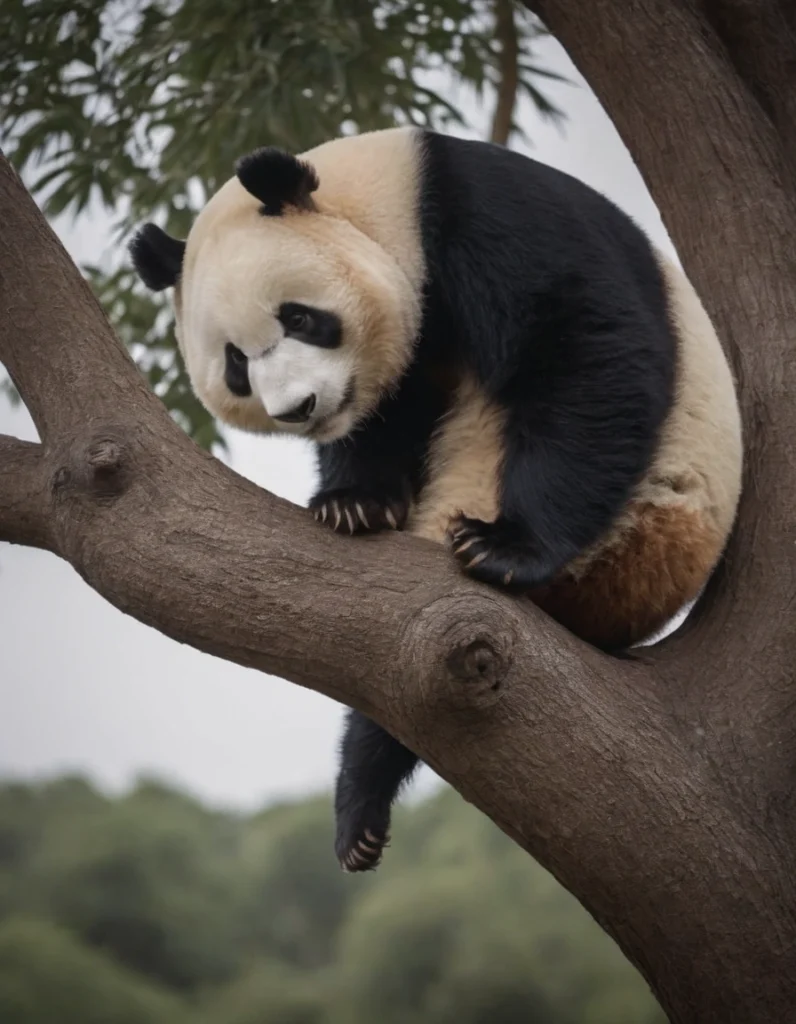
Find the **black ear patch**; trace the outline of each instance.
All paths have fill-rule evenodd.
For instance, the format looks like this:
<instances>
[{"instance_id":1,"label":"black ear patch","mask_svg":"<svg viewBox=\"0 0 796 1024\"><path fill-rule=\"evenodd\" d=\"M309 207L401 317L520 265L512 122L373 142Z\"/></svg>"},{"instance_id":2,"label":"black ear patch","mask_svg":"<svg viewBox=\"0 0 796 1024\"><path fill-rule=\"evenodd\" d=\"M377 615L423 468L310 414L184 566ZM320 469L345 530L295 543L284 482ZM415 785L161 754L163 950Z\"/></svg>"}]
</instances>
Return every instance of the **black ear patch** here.
<instances>
[{"instance_id":1,"label":"black ear patch","mask_svg":"<svg viewBox=\"0 0 796 1024\"><path fill-rule=\"evenodd\" d=\"M135 268L144 284L153 291L160 291L176 285L181 272L186 243L174 238L153 223L147 223L138 231L129 244L129 248Z\"/></svg>"},{"instance_id":2,"label":"black ear patch","mask_svg":"<svg viewBox=\"0 0 796 1024\"><path fill-rule=\"evenodd\" d=\"M236 174L244 188L262 203L262 214L270 216L282 215L285 205L307 210L315 209L311 195L319 186L318 175L313 167L282 150L272 147L265 147L241 158L236 165Z\"/></svg>"}]
</instances>

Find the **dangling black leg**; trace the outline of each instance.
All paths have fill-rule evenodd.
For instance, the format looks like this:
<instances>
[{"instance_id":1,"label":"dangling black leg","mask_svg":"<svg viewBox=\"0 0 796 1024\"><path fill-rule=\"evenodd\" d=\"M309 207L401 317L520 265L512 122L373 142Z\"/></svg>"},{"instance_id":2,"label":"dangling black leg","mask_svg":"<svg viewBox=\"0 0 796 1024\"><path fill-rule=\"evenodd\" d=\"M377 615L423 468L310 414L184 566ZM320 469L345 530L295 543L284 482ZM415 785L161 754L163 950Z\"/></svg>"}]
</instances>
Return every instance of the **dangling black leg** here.
<instances>
[{"instance_id":1,"label":"dangling black leg","mask_svg":"<svg viewBox=\"0 0 796 1024\"><path fill-rule=\"evenodd\" d=\"M335 799L336 833L335 851L343 870L351 872L371 870L378 865L389 836L391 806L404 783L408 782L418 763L418 758L377 724L356 711L349 711L341 747L341 766L337 781Z\"/></svg>"}]
</instances>

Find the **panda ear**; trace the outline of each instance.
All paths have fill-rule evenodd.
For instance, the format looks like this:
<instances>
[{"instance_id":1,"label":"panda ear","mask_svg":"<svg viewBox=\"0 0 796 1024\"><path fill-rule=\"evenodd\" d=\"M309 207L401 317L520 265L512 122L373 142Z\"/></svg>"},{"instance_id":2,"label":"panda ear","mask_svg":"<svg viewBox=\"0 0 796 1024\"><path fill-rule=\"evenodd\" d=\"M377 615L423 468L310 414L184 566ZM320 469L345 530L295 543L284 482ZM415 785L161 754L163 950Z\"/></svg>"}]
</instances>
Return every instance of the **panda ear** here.
<instances>
[{"instance_id":1,"label":"panda ear","mask_svg":"<svg viewBox=\"0 0 796 1024\"><path fill-rule=\"evenodd\" d=\"M129 248L134 266L143 283L153 291L160 291L176 285L181 272L186 243L171 236L153 223L147 223L138 231L129 244Z\"/></svg>"},{"instance_id":2,"label":"panda ear","mask_svg":"<svg viewBox=\"0 0 796 1024\"><path fill-rule=\"evenodd\" d=\"M287 205L306 210L316 210L311 194L320 186L317 173L311 165L275 147L266 147L257 150L239 160L236 166L237 177L246 190L262 203L261 213L270 216L280 216Z\"/></svg>"}]
</instances>

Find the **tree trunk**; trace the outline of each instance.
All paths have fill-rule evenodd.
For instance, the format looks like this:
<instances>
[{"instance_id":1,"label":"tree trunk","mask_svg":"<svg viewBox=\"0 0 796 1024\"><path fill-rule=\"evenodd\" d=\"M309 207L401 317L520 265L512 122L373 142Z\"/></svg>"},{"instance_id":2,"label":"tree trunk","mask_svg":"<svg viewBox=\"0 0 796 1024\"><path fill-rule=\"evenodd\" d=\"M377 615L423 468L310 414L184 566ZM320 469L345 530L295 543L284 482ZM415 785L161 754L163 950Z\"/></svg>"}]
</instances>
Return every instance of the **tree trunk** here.
<instances>
[{"instance_id":1,"label":"tree trunk","mask_svg":"<svg viewBox=\"0 0 796 1024\"><path fill-rule=\"evenodd\" d=\"M792 612L796 590L796 362L793 357L796 285L796 9L788 0L558 0L528 0L527 5L558 38L594 90L630 150L656 202L686 270L719 328L741 385L746 447L745 493L730 550L697 615L653 656L659 694L671 717L670 726L691 760L694 773L664 840L676 848L685 819L692 820L694 794L716 788L716 799L735 824L731 847L711 840L714 813L705 811L698 851L681 850L681 868L668 882L675 889L691 888L684 875L695 875L691 909L672 907L658 919L658 938L639 941L608 926L650 981L673 1022L782 1022L796 1020L796 720L796 620ZM691 930L688 943L672 932L672 912Z\"/></svg>"},{"instance_id":2,"label":"tree trunk","mask_svg":"<svg viewBox=\"0 0 796 1024\"><path fill-rule=\"evenodd\" d=\"M636 660L612 660L574 639L537 609L460 577L444 549L403 535L346 540L315 524L308 514L260 490L193 445L171 420L113 334L91 293L7 163L0 160L0 354L37 424L41 446L0 437L0 539L46 548L60 555L115 606L182 642L325 693L367 713L400 738L546 867L578 897L646 976L672 1021L705 1024L785 1024L796 1021L796 622L792 612L796 588L796 364L792 350L796 310L793 92L794 15L774 0L540 0L531 5L570 51L614 118L652 190L689 273L721 330L742 385L748 459L740 518L724 565L686 628Z\"/></svg>"}]
</instances>

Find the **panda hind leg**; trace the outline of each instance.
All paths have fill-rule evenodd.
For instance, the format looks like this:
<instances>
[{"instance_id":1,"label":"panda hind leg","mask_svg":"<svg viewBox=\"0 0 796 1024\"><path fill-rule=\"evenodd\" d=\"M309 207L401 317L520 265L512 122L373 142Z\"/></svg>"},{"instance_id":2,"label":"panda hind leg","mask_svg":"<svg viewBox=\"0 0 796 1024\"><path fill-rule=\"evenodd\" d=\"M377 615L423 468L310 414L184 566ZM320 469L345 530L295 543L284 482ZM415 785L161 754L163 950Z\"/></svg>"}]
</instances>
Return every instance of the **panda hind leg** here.
<instances>
[{"instance_id":1,"label":"panda hind leg","mask_svg":"<svg viewBox=\"0 0 796 1024\"><path fill-rule=\"evenodd\" d=\"M349 711L341 747L341 764L336 786L335 801L336 832L335 853L344 872L359 872L376 869L389 839L391 808L403 785L408 782L418 765L419 759L381 727L357 711Z\"/></svg>"}]
</instances>

